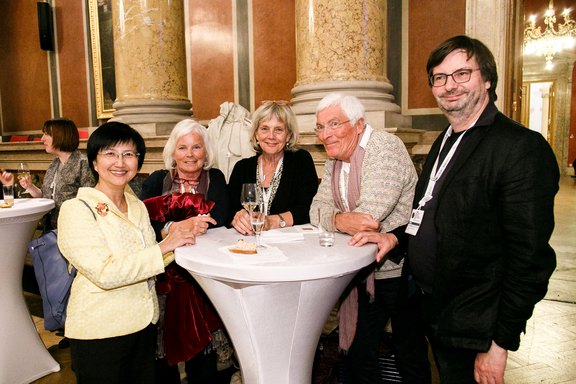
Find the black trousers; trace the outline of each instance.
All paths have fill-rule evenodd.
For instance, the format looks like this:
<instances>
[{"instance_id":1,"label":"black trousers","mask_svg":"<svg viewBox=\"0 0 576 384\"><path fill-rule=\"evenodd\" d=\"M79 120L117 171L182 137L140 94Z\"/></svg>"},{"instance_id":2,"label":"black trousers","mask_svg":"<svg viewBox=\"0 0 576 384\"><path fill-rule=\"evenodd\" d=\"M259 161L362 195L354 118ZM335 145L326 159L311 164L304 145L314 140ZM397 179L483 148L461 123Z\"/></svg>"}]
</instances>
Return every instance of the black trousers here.
<instances>
[{"instance_id":1,"label":"black trousers","mask_svg":"<svg viewBox=\"0 0 576 384\"><path fill-rule=\"evenodd\" d=\"M217 357L216 350L206 354L202 352L185 362L185 370L188 384L217 384L222 380L219 380L220 375L217 369ZM160 359L156 361L156 384L179 384L181 381L178 365L169 366L165 359ZM227 384L231 381L228 377Z\"/></svg>"},{"instance_id":2,"label":"black trousers","mask_svg":"<svg viewBox=\"0 0 576 384\"><path fill-rule=\"evenodd\" d=\"M345 358L347 372L350 383L359 384L368 383L372 384L382 382L378 364L379 345L385 331L385 325L391 318L393 328L392 339L395 351L397 366L404 383L431 384L431 378L430 367L428 359L428 344L425 338L423 324L419 315L419 306L404 299L400 300L399 293L402 278L375 280L375 299L371 304L363 282L359 286L359 313L356 334L350 349Z\"/></svg>"},{"instance_id":3,"label":"black trousers","mask_svg":"<svg viewBox=\"0 0 576 384\"><path fill-rule=\"evenodd\" d=\"M432 331L436 324L435 315L435 310L431 295L423 294L419 291L417 295L421 303L422 315L426 324L426 331L431 347L440 378L441 384L475 384L474 373L474 364L478 351L469 349L448 347L442 344L434 335Z\"/></svg>"},{"instance_id":4,"label":"black trousers","mask_svg":"<svg viewBox=\"0 0 576 384\"><path fill-rule=\"evenodd\" d=\"M154 384L154 374L156 339L156 327L151 324L143 330L128 335L110 338L86 340L70 339L70 343L72 362L72 367L77 379L77 384Z\"/></svg>"}]
</instances>

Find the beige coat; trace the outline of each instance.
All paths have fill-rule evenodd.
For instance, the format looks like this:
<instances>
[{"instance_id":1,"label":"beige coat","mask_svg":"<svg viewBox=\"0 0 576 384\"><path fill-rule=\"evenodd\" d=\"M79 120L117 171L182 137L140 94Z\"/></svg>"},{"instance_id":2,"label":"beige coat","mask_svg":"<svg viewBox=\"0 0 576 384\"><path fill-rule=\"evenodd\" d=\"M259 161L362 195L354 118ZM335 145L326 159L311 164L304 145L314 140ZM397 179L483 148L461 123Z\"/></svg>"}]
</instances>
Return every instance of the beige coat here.
<instances>
[{"instance_id":1,"label":"beige coat","mask_svg":"<svg viewBox=\"0 0 576 384\"><path fill-rule=\"evenodd\" d=\"M130 334L139 331L158 320L158 304L155 290L153 285L154 277L164 271L164 263L160 249L156 242L147 211L143 203L130 193L125 193L128 206L128 215L121 213L105 194L93 188L80 188L76 199L68 200L62 205L58 221L58 245L62 253L79 272L72 285L65 327L65 335L70 338L79 339L100 339ZM81 200L87 201L92 213Z\"/></svg>"}]
</instances>

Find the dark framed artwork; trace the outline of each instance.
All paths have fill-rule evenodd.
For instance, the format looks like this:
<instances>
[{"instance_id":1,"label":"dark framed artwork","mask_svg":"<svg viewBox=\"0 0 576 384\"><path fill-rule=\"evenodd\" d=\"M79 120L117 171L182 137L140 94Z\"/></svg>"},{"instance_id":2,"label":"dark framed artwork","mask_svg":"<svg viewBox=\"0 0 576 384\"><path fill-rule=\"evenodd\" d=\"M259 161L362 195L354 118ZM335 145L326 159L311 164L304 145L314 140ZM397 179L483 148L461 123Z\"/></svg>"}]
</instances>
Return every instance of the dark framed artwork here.
<instances>
[{"instance_id":1,"label":"dark framed artwork","mask_svg":"<svg viewBox=\"0 0 576 384\"><path fill-rule=\"evenodd\" d=\"M90 27L91 48L92 52L93 72L95 98L96 102L96 111L98 119L107 119L112 117L113 108L113 104L116 98L115 72L114 65L114 46L112 22L112 0L88 0Z\"/></svg>"}]
</instances>

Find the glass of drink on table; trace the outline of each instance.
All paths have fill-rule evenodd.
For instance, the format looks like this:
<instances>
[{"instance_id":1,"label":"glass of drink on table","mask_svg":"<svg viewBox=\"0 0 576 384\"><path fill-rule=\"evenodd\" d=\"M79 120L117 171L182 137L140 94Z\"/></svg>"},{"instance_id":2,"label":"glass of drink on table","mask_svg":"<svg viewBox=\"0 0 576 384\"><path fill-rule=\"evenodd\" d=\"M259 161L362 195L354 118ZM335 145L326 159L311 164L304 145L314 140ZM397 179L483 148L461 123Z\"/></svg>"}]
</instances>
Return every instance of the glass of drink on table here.
<instances>
[{"instance_id":1,"label":"glass of drink on table","mask_svg":"<svg viewBox=\"0 0 576 384\"><path fill-rule=\"evenodd\" d=\"M263 211L263 204L257 202L249 211L250 217L250 221L255 234L256 240L256 247L261 249L261 241L260 241L262 229L263 229L265 219L265 215Z\"/></svg>"},{"instance_id":2,"label":"glass of drink on table","mask_svg":"<svg viewBox=\"0 0 576 384\"><path fill-rule=\"evenodd\" d=\"M325 247L330 247L334 245L334 239L335 235L333 230L329 230L325 228L322 224L322 218L320 208L318 208L318 220L319 238L319 242L320 246ZM332 217L332 215L329 216Z\"/></svg>"},{"instance_id":3,"label":"glass of drink on table","mask_svg":"<svg viewBox=\"0 0 576 384\"><path fill-rule=\"evenodd\" d=\"M13 206L14 202L14 185L3 185L3 199L4 199L2 207L4 207L9 208Z\"/></svg>"}]
</instances>

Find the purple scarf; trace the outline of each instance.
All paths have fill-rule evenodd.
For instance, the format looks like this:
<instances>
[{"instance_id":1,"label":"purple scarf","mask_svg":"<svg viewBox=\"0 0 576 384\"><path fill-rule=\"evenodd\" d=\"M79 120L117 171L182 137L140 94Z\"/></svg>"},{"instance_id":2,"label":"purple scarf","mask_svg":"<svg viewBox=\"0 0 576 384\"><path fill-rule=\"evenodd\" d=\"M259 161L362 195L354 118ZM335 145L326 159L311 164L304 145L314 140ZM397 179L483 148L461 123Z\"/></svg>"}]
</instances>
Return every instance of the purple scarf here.
<instances>
[{"instance_id":1,"label":"purple scarf","mask_svg":"<svg viewBox=\"0 0 576 384\"><path fill-rule=\"evenodd\" d=\"M342 303L338 314L339 322L339 346L345 353L349 349L354 339L357 324L358 314L358 290L355 286ZM347 196L349 211L353 211L360 196L360 182L362 166L365 150L358 145L350 159L350 167ZM338 160L334 163L332 186L331 184L333 198L336 206L340 211L345 212L346 208L340 194L340 178L342 167L342 161ZM366 281L366 290L373 301L374 295L374 271L368 277Z\"/></svg>"}]
</instances>

